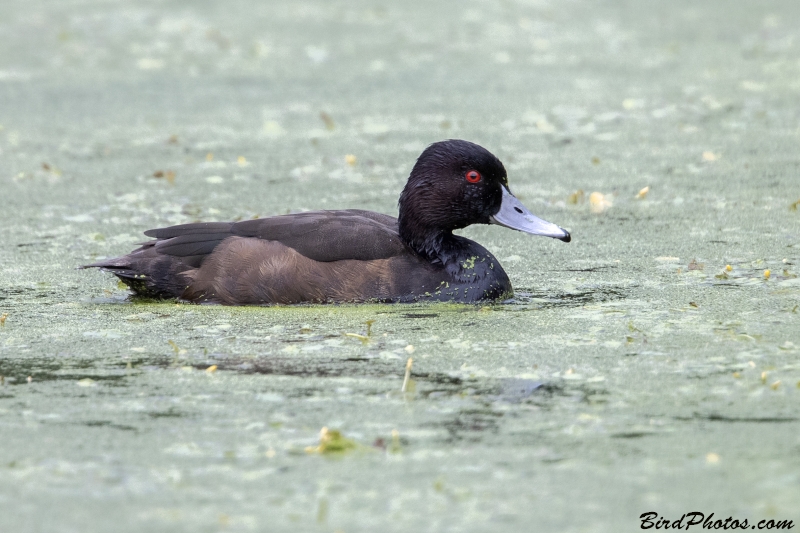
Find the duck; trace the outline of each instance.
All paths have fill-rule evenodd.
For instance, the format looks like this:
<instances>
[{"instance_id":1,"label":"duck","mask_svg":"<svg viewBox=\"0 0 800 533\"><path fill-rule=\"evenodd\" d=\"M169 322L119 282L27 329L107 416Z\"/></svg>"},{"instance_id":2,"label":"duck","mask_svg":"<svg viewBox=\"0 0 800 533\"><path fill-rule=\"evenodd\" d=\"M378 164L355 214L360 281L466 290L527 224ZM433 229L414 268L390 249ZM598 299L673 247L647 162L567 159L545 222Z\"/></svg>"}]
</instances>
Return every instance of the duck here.
<instances>
[{"instance_id":1,"label":"duck","mask_svg":"<svg viewBox=\"0 0 800 533\"><path fill-rule=\"evenodd\" d=\"M514 295L510 279L495 256L477 242L452 233L473 224L493 224L535 235L571 242L570 232L533 215L511 191L503 163L485 148L469 141L453 139L432 143L419 156L400 195L398 217L360 209L310 211L235 222L199 222L148 230L143 233L152 238L130 253L79 267L96 268L113 273L138 296L206 304L241 305L365 302L404 303L432 301L471 303L507 299Z\"/></svg>"}]
</instances>

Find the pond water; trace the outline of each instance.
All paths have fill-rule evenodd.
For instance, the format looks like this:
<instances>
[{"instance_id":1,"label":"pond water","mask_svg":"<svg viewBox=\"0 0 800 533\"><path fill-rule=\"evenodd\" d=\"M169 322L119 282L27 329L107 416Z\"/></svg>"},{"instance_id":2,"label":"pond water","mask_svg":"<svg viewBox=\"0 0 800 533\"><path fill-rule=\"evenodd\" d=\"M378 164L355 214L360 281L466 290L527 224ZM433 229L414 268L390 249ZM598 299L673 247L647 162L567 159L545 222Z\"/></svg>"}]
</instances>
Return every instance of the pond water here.
<instances>
[{"instance_id":1,"label":"pond water","mask_svg":"<svg viewBox=\"0 0 800 533\"><path fill-rule=\"evenodd\" d=\"M0 530L20 532L187 531L633 531L648 511L673 520L694 511L721 518L800 521L800 106L800 5L795 2L481 2L243 2L5 0L0 7L0 504ZM395 214L397 198L415 158L428 143L461 137L481 144L504 160L512 189L534 213L572 231L570 245L485 225L461 231L495 253L515 285L514 299L482 305L350 305L238 308L134 300L108 273L76 270L76 266L132 250L146 229L185 222L242 219L313 209L362 208ZM401 391L409 357L414 359L405 392Z\"/></svg>"}]
</instances>

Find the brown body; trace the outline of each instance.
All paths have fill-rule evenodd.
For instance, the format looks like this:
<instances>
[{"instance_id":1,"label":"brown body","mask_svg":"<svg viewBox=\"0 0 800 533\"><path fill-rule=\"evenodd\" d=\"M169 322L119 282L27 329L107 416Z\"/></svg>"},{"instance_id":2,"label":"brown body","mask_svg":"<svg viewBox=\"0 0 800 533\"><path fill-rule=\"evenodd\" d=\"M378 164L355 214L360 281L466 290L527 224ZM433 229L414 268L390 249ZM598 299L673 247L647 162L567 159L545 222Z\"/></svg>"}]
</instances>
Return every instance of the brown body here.
<instances>
[{"instance_id":1,"label":"brown body","mask_svg":"<svg viewBox=\"0 0 800 533\"><path fill-rule=\"evenodd\" d=\"M199 223L147 231L148 235L156 237L128 255L88 265L112 271L140 295L181 299L198 303L216 303L234 305L288 304L306 302L416 301L421 300L475 301L510 294L511 286L505 273L490 253L472 241L452 236L463 252L447 264L434 264L418 255L399 238L396 218L368 211L344 210L310 212L235 223Z\"/></svg>"}]
</instances>

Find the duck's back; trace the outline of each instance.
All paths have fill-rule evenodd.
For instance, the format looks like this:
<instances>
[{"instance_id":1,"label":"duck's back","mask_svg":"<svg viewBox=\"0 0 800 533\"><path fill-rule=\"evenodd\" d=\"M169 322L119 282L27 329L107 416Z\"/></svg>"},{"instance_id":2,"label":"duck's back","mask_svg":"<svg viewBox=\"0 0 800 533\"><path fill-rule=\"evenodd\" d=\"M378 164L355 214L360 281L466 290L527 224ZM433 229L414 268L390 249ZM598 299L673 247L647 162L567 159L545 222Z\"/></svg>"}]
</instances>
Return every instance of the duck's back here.
<instances>
[{"instance_id":1,"label":"duck's back","mask_svg":"<svg viewBox=\"0 0 800 533\"><path fill-rule=\"evenodd\" d=\"M158 239L153 244L160 253L182 258L188 264L198 268L221 242L230 237L244 237L279 242L314 260L326 262L348 259L366 260L383 259L404 253L405 247L399 237L396 218L390 216L365 210L332 210L299 213L235 222L193 223L146 231L145 235Z\"/></svg>"},{"instance_id":2,"label":"duck's back","mask_svg":"<svg viewBox=\"0 0 800 533\"><path fill-rule=\"evenodd\" d=\"M309 212L236 222L194 223L146 231L146 235L156 238L127 255L89 265L109 270L122 279L136 292L143 295L180 298L197 302L236 304L252 304L409 299L415 293L431 291L443 280L446 273L421 259L400 240L395 217L362 210L338 210Z\"/></svg>"}]
</instances>

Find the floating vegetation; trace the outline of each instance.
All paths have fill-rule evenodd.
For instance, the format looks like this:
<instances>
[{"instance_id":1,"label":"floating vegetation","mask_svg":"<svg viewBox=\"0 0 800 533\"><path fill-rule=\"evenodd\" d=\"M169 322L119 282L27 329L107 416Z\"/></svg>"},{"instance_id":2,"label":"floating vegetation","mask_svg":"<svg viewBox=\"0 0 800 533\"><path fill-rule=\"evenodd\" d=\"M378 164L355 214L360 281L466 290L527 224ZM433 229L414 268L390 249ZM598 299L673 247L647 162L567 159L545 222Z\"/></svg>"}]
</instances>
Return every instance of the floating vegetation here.
<instances>
[{"instance_id":1,"label":"floating vegetation","mask_svg":"<svg viewBox=\"0 0 800 533\"><path fill-rule=\"evenodd\" d=\"M348 332L344 333L344 336L356 339L362 342L362 344L366 344L370 342L372 334L372 325L375 321L374 319L366 320L366 335Z\"/></svg>"},{"instance_id":2,"label":"floating vegetation","mask_svg":"<svg viewBox=\"0 0 800 533\"><path fill-rule=\"evenodd\" d=\"M613 206L613 196L609 194L605 194L598 192L592 192L589 197L590 212L597 214L604 212Z\"/></svg>"},{"instance_id":3,"label":"floating vegetation","mask_svg":"<svg viewBox=\"0 0 800 533\"><path fill-rule=\"evenodd\" d=\"M797 284L796 279L799 276L786 268L779 269L775 268L763 268L763 261L759 261L748 267L734 267L729 264L725 266L722 270L713 275L713 279L722 281L724 283L714 282L719 286L747 286L751 285L756 286L761 285L765 281L775 282L790 287Z\"/></svg>"},{"instance_id":4,"label":"floating vegetation","mask_svg":"<svg viewBox=\"0 0 800 533\"><path fill-rule=\"evenodd\" d=\"M400 435L398 429L393 429L391 433L392 439L390 446L388 450L391 453L398 453L402 451Z\"/></svg>"},{"instance_id":5,"label":"floating vegetation","mask_svg":"<svg viewBox=\"0 0 800 533\"><path fill-rule=\"evenodd\" d=\"M319 444L316 446L309 446L305 448L305 452L311 454L341 454L355 450L359 446L356 442L343 436L339 430L330 430L326 427L323 427L320 432L319 439Z\"/></svg>"},{"instance_id":6,"label":"floating vegetation","mask_svg":"<svg viewBox=\"0 0 800 533\"><path fill-rule=\"evenodd\" d=\"M567 203L575 205L582 202L585 194L584 191L579 189L568 196Z\"/></svg>"},{"instance_id":7,"label":"floating vegetation","mask_svg":"<svg viewBox=\"0 0 800 533\"><path fill-rule=\"evenodd\" d=\"M372 445L374 448L378 448L391 453L398 453L402 452L402 442L399 431L396 429L392 429L390 442L387 444L386 440L382 437L376 438Z\"/></svg>"},{"instance_id":8,"label":"floating vegetation","mask_svg":"<svg viewBox=\"0 0 800 533\"><path fill-rule=\"evenodd\" d=\"M153 173L152 177L159 179L165 179L170 185L174 185L176 173L171 170L164 171L158 170Z\"/></svg>"},{"instance_id":9,"label":"floating vegetation","mask_svg":"<svg viewBox=\"0 0 800 533\"><path fill-rule=\"evenodd\" d=\"M354 333L351 333L347 332L349 333L344 333L344 336L352 338L354 338L361 341L363 344L367 344L370 340L371 339L367 336L362 335Z\"/></svg>"},{"instance_id":10,"label":"floating vegetation","mask_svg":"<svg viewBox=\"0 0 800 533\"><path fill-rule=\"evenodd\" d=\"M319 115L325 126L328 131L333 131L336 127L335 123L331 116L327 113L325 111L321 111Z\"/></svg>"},{"instance_id":11,"label":"floating vegetation","mask_svg":"<svg viewBox=\"0 0 800 533\"><path fill-rule=\"evenodd\" d=\"M688 268L689 271L704 270L705 265L704 263L700 263L695 259L693 259L689 264L687 268Z\"/></svg>"},{"instance_id":12,"label":"floating vegetation","mask_svg":"<svg viewBox=\"0 0 800 533\"><path fill-rule=\"evenodd\" d=\"M410 392L409 385L412 384L412 380L410 379L411 371L413 363L413 358L409 357L406 364L405 373L403 383L401 387L401 392L405 393Z\"/></svg>"}]
</instances>

